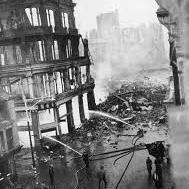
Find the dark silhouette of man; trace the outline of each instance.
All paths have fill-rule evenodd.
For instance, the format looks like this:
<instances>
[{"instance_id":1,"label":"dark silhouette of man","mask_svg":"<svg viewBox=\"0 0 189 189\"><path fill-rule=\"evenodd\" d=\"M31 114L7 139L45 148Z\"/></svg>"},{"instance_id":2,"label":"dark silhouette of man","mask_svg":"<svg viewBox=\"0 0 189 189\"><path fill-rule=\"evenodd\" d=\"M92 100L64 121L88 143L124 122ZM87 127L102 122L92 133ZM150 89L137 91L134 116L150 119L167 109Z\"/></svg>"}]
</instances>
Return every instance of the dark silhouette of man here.
<instances>
[{"instance_id":1,"label":"dark silhouette of man","mask_svg":"<svg viewBox=\"0 0 189 189\"><path fill-rule=\"evenodd\" d=\"M54 185L54 168L52 164L50 164L49 169L49 173L51 184L52 185Z\"/></svg>"},{"instance_id":2,"label":"dark silhouette of man","mask_svg":"<svg viewBox=\"0 0 189 189\"><path fill-rule=\"evenodd\" d=\"M149 177L151 177L152 165L152 161L149 156L148 158L147 156L146 162L146 166L148 171Z\"/></svg>"},{"instance_id":3,"label":"dark silhouette of man","mask_svg":"<svg viewBox=\"0 0 189 189\"><path fill-rule=\"evenodd\" d=\"M104 181L105 185L105 189L107 188L107 184L106 175L104 168L104 166L101 166L97 173L97 175L99 183L99 189L101 188L101 182Z\"/></svg>"},{"instance_id":4,"label":"dark silhouette of man","mask_svg":"<svg viewBox=\"0 0 189 189\"><path fill-rule=\"evenodd\" d=\"M153 179L156 189L160 189L161 187L159 180L158 174L155 172L154 171L153 178Z\"/></svg>"},{"instance_id":5,"label":"dark silhouette of man","mask_svg":"<svg viewBox=\"0 0 189 189\"><path fill-rule=\"evenodd\" d=\"M155 171L157 175L158 178L159 186L162 186L162 171L161 160L160 159L156 159L154 163L155 163L156 171Z\"/></svg>"},{"instance_id":6,"label":"dark silhouette of man","mask_svg":"<svg viewBox=\"0 0 189 189\"><path fill-rule=\"evenodd\" d=\"M159 151L161 160L162 162L165 156L165 148L163 144L162 143L161 141L158 146Z\"/></svg>"},{"instance_id":7,"label":"dark silhouette of man","mask_svg":"<svg viewBox=\"0 0 189 189\"><path fill-rule=\"evenodd\" d=\"M86 168L89 168L89 156L87 152L85 151L82 156L83 158L83 160L86 166Z\"/></svg>"}]
</instances>

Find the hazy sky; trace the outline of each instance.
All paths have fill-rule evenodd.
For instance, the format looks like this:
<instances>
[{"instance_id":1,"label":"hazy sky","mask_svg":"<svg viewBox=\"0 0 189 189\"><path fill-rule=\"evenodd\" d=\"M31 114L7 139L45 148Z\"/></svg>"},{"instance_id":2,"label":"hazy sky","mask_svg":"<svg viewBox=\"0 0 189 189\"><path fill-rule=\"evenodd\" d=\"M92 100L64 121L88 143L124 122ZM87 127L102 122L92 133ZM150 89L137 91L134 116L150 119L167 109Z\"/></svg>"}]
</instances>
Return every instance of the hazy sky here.
<instances>
[{"instance_id":1,"label":"hazy sky","mask_svg":"<svg viewBox=\"0 0 189 189\"><path fill-rule=\"evenodd\" d=\"M75 3L77 3L75 10L76 22L77 25L80 30L83 34L93 28L96 28L96 16L101 13L111 11L118 9L121 27L134 26L136 26L143 23L156 22L158 22L156 15L156 13L158 6L155 1L156 0L74 0Z\"/></svg>"}]
</instances>

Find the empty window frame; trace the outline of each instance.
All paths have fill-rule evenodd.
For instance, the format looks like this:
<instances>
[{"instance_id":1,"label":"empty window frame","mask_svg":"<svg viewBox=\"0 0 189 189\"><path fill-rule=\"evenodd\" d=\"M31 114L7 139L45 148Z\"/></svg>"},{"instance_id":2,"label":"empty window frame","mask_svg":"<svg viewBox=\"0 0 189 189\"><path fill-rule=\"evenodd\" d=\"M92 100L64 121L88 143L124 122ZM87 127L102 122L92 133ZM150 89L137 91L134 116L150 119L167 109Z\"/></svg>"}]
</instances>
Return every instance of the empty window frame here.
<instances>
[{"instance_id":1,"label":"empty window frame","mask_svg":"<svg viewBox=\"0 0 189 189\"><path fill-rule=\"evenodd\" d=\"M44 41L38 41L39 48L40 60L41 61L45 61L46 60L46 56L45 49Z\"/></svg>"},{"instance_id":2,"label":"empty window frame","mask_svg":"<svg viewBox=\"0 0 189 189\"><path fill-rule=\"evenodd\" d=\"M47 18L48 26L51 26L53 31L54 33L55 31L55 23L54 14L53 10L47 9L46 10Z\"/></svg>"},{"instance_id":3,"label":"empty window frame","mask_svg":"<svg viewBox=\"0 0 189 189\"><path fill-rule=\"evenodd\" d=\"M50 82L49 78L50 80L48 73L44 74L43 75L43 86L45 91L43 92L45 92L45 96L50 96Z\"/></svg>"},{"instance_id":4,"label":"empty window frame","mask_svg":"<svg viewBox=\"0 0 189 189\"><path fill-rule=\"evenodd\" d=\"M5 152L5 142L4 135L3 131L0 131L0 153Z\"/></svg>"},{"instance_id":5,"label":"empty window frame","mask_svg":"<svg viewBox=\"0 0 189 189\"><path fill-rule=\"evenodd\" d=\"M86 66L82 66L81 69L81 76L82 84L85 84L87 79L86 74Z\"/></svg>"},{"instance_id":6,"label":"empty window frame","mask_svg":"<svg viewBox=\"0 0 189 189\"><path fill-rule=\"evenodd\" d=\"M34 26L41 26L41 19L39 11L39 8L26 8L25 11L27 16L29 20L31 25Z\"/></svg>"},{"instance_id":7,"label":"empty window frame","mask_svg":"<svg viewBox=\"0 0 189 189\"><path fill-rule=\"evenodd\" d=\"M4 54L1 54L0 57L1 65L4 66L5 64L5 58Z\"/></svg>"},{"instance_id":8,"label":"empty window frame","mask_svg":"<svg viewBox=\"0 0 189 189\"><path fill-rule=\"evenodd\" d=\"M58 44L56 40L53 42L52 48L52 52L53 60L55 60L59 59L59 53Z\"/></svg>"},{"instance_id":9,"label":"empty window frame","mask_svg":"<svg viewBox=\"0 0 189 189\"><path fill-rule=\"evenodd\" d=\"M69 28L69 22L68 17L68 13L66 13L62 12L62 23L63 27L68 28Z\"/></svg>"},{"instance_id":10,"label":"empty window frame","mask_svg":"<svg viewBox=\"0 0 189 189\"><path fill-rule=\"evenodd\" d=\"M67 57L68 59L72 54L71 41L72 40L68 40L68 43L66 47Z\"/></svg>"},{"instance_id":11,"label":"empty window frame","mask_svg":"<svg viewBox=\"0 0 189 189\"><path fill-rule=\"evenodd\" d=\"M63 82L63 80L61 72L55 72L56 76L56 80L57 94L58 94L62 93L64 89Z\"/></svg>"}]
</instances>

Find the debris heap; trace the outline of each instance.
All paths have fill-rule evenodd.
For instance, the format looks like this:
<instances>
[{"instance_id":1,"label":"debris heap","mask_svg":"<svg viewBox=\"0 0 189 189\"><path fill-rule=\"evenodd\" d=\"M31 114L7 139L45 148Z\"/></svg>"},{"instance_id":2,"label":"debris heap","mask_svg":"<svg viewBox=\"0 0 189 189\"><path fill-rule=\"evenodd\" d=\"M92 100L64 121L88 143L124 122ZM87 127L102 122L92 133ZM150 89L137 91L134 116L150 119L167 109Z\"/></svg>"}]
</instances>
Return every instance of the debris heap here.
<instances>
[{"instance_id":1,"label":"debris heap","mask_svg":"<svg viewBox=\"0 0 189 189\"><path fill-rule=\"evenodd\" d=\"M105 101L101 103L97 106L97 110L114 116L120 118L131 125L135 128L156 128L165 127L167 130L167 115L166 108L163 102L164 98L165 99L167 88L164 84L146 82L140 81L135 82L128 82L121 86L121 88L110 94ZM100 116L93 116L83 124L80 128L76 129L74 133L65 135L61 138L65 142L77 140L84 142L90 142L90 141L102 138L103 136L107 136L115 132L120 128L130 129L127 124L122 123L111 119L107 117L103 117L99 115Z\"/></svg>"}]
</instances>

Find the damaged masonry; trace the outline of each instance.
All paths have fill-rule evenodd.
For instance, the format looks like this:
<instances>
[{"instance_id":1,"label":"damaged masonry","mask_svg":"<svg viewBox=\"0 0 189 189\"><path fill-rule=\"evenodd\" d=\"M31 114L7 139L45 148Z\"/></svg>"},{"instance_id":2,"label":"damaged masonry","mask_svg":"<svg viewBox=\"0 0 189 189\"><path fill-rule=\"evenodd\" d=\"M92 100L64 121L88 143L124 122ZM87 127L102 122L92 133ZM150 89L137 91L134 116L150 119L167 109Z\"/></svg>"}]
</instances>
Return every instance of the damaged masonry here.
<instances>
[{"instance_id":1,"label":"damaged masonry","mask_svg":"<svg viewBox=\"0 0 189 189\"><path fill-rule=\"evenodd\" d=\"M114 189L128 188L133 189L166 189L187 188L187 171L183 163L186 152L181 148L183 139L187 132L187 128L181 126L187 125L187 84L184 69L184 50L183 37L188 30L186 22L187 11L183 8L187 0L183 1L181 6L178 2L157 0L153 2L158 9L152 11L157 21L148 25L142 24L136 27L126 26L122 27L119 17L121 9L110 12L105 12L95 16L93 10L87 19L78 21L85 23L91 16L96 17L97 29L93 29L87 24L85 37L81 34L80 27L76 27L76 20L81 17L83 2L68 0L0 0L0 189L6 189L49 189L53 188L60 189L101 189L105 188ZM168 50L166 49L165 40L168 32ZM77 25L83 27L83 23ZM75 10L77 17L74 16Z\"/></svg>"}]
</instances>

